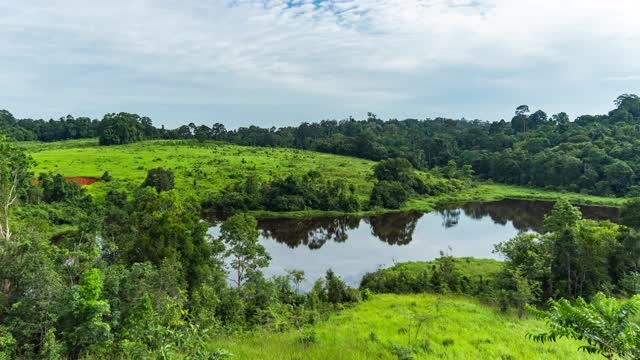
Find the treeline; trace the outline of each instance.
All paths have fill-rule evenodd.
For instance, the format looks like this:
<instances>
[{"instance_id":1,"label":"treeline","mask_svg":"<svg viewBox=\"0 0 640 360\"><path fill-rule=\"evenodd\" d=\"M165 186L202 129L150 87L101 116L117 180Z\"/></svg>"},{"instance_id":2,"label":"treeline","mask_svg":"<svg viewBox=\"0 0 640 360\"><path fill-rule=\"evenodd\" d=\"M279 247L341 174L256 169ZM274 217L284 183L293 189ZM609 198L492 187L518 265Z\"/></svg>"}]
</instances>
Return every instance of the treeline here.
<instances>
[{"instance_id":1,"label":"treeline","mask_svg":"<svg viewBox=\"0 0 640 360\"><path fill-rule=\"evenodd\" d=\"M405 158L417 169L445 168L453 160L461 170L466 165L479 177L503 183L523 185L609 196L640 196L640 155L634 150L640 146L640 97L626 94L615 99L615 109L604 115L582 115L571 121L566 112L550 115L541 110L531 111L527 105L518 106L512 119L493 122L439 118L422 120L413 119L384 121L371 112L365 120L327 120L316 123L303 123L298 127L266 128L251 126L229 131L219 122L211 126L190 124L171 130L153 128L150 119L127 113L105 115L102 121L68 117L59 121L17 120L6 111L0 112L0 130L19 140L35 140L50 141L86 137L99 137L102 145L120 144L146 139L173 139L222 140L241 145L296 148L359 157L378 161L393 158Z\"/></svg>"},{"instance_id":2,"label":"treeline","mask_svg":"<svg viewBox=\"0 0 640 360\"><path fill-rule=\"evenodd\" d=\"M231 355L223 349L209 349L206 343L212 336L260 328L269 331L300 330L300 343L315 342L315 333L305 330L307 326L327 317L331 313L368 295L350 287L330 270L304 294L299 289L307 280L303 272L292 269L285 275L268 279L260 271L270 264L270 256L259 241L256 219L241 212L228 218L221 227L221 237L207 235L208 225L201 220L199 203L190 198L180 198L172 187L173 177L164 169L153 169L143 184L133 190L122 190L112 183L106 196L94 199L83 188L59 175L41 174L35 184L29 170L30 159L20 149L0 135L0 269L0 359L156 358L224 359Z\"/></svg>"},{"instance_id":3,"label":"treeline","mask_svg":"<svg viewBox=\"0 0 640 360\"><path fill-rule=\"evenodd\" d=\"M101 145L113 145L126 144L144 140L163 139L183 139L196 138L202 140L221 138L220 134L225 134L226 130L222 124L216 124L210 128L206 126L197 126L192 123L173 129L158 128L153 126L152 120L148 117L123 112L107 114L100 120L83 117L74 118L71 114L58 120L28 119L16 119L8 110L0 110L0 132L18 141L38 141L49 142L76 139L98 138Z\"/></svg>"},{"instance_id":4,"label":"treeline","mask_svg":"<svg viewBox=\"0 0 640 360\"><path fill-rule=\"evenodd\" d=\"M640 99L635 95L622 95L615 100L616 108L605 115L582 115L571 121L566 113L558 113L550 116L541 110L530 112L528 105L519 106L511 120L492 122L445 119L441 118L422 120L413 119L384 121L371 114L364 120L325 121L280 129L243 128L227 133L224 140L244 145L291 147L359 157L375 160L400 157L407 159L418 169L430 169L444 167L453 159L460 167L468 165L478 177L503 183L525 185L601 195L613 195L617 196L640 195L639 179L640 159L634 149L640 146Z\"/></svg>"}]
</instances>

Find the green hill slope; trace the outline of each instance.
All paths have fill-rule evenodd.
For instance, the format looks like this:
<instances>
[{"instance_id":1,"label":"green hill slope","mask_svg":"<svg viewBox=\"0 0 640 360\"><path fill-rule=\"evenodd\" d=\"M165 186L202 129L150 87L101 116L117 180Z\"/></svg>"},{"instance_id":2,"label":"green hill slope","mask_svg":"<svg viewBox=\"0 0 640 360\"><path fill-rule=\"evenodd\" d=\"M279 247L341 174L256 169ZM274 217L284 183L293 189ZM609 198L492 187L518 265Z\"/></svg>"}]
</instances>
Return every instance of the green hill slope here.
<instances>
[{"instance_id":1,"label":"green hill slope","mask_svg":"<svg viewBox=\"0 0 640 360\"><path fill-rule=\"evenodd\" d=\"M225 349L234 354L233 358L244 359L428 359L593 359L598 358L577 351L578 343L562 339L556 343L542 344L529 340L525 335L544 330L544 322L528 318L522 319L509 315L502 314L469 298L423 294L417 295L398 295L384 294L335 315L311 329L278 333L265 331L247 335L226 336L215 339L210 345L212 349Z\"/></svg>"},{"instance_id":2,"label":"green hill slope","mask_svg":"<svg viewBox=\"0 0 640 360\"><path fill-rule=\"evenodd\" d=\"M176 188L181 192L203 192L219 190L243 177L255 175L265 179L275 176L302 175L314 169L331 179L339 178L355 185L357 194L362 200L367 199L373 185L367 178L375 162L348 157L292 149L248 147L214 142L199 143L194 141L146 141L122 146L99 146L96 140L75 140L50 143L28 143L24 145L37 163L33 171L37 174L50 171L69 177L81 176L88 177L100 177L106 170L117 181L126 186L139 186L144 180L148 169L162 167L173 170L176 180ZM108 184L98 182L90 187L90 192L97 193Z\"/></svg>"}]
</instances>

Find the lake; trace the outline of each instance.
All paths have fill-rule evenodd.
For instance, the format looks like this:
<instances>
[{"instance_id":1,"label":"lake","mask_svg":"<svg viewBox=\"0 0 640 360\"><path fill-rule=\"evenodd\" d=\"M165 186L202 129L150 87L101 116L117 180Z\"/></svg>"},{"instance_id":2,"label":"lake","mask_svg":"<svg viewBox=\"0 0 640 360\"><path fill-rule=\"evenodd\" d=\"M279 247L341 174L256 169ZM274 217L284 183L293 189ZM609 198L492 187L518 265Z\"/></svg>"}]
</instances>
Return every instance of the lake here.
<instances>
[{"instance_id":1,"label":"lake","mask_svg":"<svg viewBox=\"0 0 640 360\"><path fill-rule=\"evenodd\" d=\"M260 240L272 257L271 265L264 270L265 276L282 275L289 269L304 270L308 281L300 288L307 289L330 268L352 286L358 286L362 276L381 267L390 266L397 262L434 260L443 252L459 257L467 256L500 259L499 255L492 253L494 244L507 240L524 231L540 231L544 216L554 207L552 202L518 200L508 199L494 202L450 204L441 205L438 209L430 213L410 212L361 217L321 217L294 219L272 218L259 219ZM618 221L618 209L602 207L581 207L582 215L588 219ZM219 236L219 226L213 226L209 232L215 236Z\"/></svg>"}]
</instances>

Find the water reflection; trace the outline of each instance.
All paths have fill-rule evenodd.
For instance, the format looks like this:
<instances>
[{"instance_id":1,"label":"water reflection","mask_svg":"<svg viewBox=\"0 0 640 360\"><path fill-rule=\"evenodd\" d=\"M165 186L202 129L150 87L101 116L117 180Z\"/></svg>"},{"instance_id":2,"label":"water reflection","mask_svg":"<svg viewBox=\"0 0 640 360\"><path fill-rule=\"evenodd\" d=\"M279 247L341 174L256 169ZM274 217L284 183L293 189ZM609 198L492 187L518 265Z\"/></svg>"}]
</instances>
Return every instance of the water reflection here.
<instances>
[{"instance_id":1,"label":"water reflection","mask_svg":"<svg viewBox=\"0 0 640 360\"><path fill-rule=\"evenodd\" d=\"M357 228L360 223L360 218L356 217L348 217L324 217L285 219L273 218L261 219L259 222L259 228L263 237L274 240L287 245L291 248L295 248L301 245L307 246L311 249L320 249L327 241L343 242L348 239L348 231Z\"/></svg>"},{"instance_id":2,"label":"water reflection","mask_svg":"<svg viewBox=\"0 0 640 360\"><path fill-rule=\"evenodd\" d=\"M407 245L412 241L415 230L419 220L425 214L417 212L410 212L408 213L394 213L364 218L364 221L370 225L371 229L371 234L375 237L390 245Z\"/></svg>"},{"instance_id":3,"label":"water reflection","mask_svg":"<svg viewBox=\"0 0 640 360\"><path fill-rule=\"evenodd\" d=\"M504 225L511 222L515 228L521 231L542 231L544 216L552 210L554 203L547 201L532 201L524 200L506 199L504 200L489 202L479 202L457 203L442 204L437 210L443 217L443 226L447 227L456 226L460 214L460 210L464 211L465 216L475 219L481 219L488 216L495 224ZM614 222L618 222L618 209L610 207L579 206L584 218L595 220L608 220Z\"/></svg>"},{"instance_id":4,"label":"water reflection","mask_svg":"<svg viewBox=\"0 0 640 360\"><path fill-rule=\"evenodd\" d=\"M417 225L425 213L415 212L401 212L359 218L346 216L338 217L322 217L289 219L273 218L260 219L259 226L263 238L272 239L291 248L305 246L313 250L319 249L328 242L344 242L348 240L350 231L361 227L361 221L370 226L370 232L372 236L390 245L407 245L413 240ZM453 228L459 224L461 216L477 220L488 218L496 225L506 225L510 223L519 231L541 231L544 217L553 208L553 203L541 201L506 200L491 202L478 202L442 204L434 211L442 217L442 227L446 229ZM584 217L590 219L618 221L618 210L614 208L592 207L581 207Z\"/></svg>"},{"instance_id":5,"label":"water reflection","mask_svg":"<svg viewBox=\"0 0 640 360\"><path fill-rule=\"evenodd\" d=\"M363 274L374 270L381 266L389 266L396 262L431 260L439 256L440 251L448 249L455 256L468 256L499 259L498 255L492 252L494 244L510 239L520 232L540 229L545 215L552 209L553 203L510 200L485 203L447 204L430 213L396 213L365 217L331 217L288 219L259 219L260 240L272 257L271 265L264 271L266 276L281 275L288 269L304 270L309 280L302 288L307 289L330 268L352 285L357 286ZM616 221L618 217L617 209L588 207L582 207L584 218ZM219 236L219 226L211 227L210 234Z\"/></svg>"}]
</instances>

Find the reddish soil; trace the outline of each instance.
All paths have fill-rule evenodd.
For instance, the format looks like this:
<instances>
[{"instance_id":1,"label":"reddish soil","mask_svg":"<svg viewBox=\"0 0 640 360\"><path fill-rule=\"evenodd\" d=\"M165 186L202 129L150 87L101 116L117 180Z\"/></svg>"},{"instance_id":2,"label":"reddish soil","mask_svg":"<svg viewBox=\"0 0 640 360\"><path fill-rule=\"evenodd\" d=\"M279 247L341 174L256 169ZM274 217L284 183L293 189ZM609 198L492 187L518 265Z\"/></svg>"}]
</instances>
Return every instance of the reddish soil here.
<instances>
[{"instance_id":1,"label":"reddish soil","mask_svg":"<svg viewBox=\"0 0 640 360\"><path fill-rule=\"evenodd\" d=\"M67 177L65 178L67 182L71 182L72 181L78 184L78 185L85 186L91 185L100 180L99 178L91 177ZM36 185L40 184L38 179L33 179L32 184Z\"/></svg>"},{"instance_id":2,"label":"reddish soil","mask_svg":"<svg viewBox=\"0 0 640 360\"><path fill-rule=\"evenodd\" d=\"M82 186L89 185L91 185L96 182L100 180L99 178L91 177L67 177L66 180L68 182L73 181Z\"/></svg>"}]
</instances>

